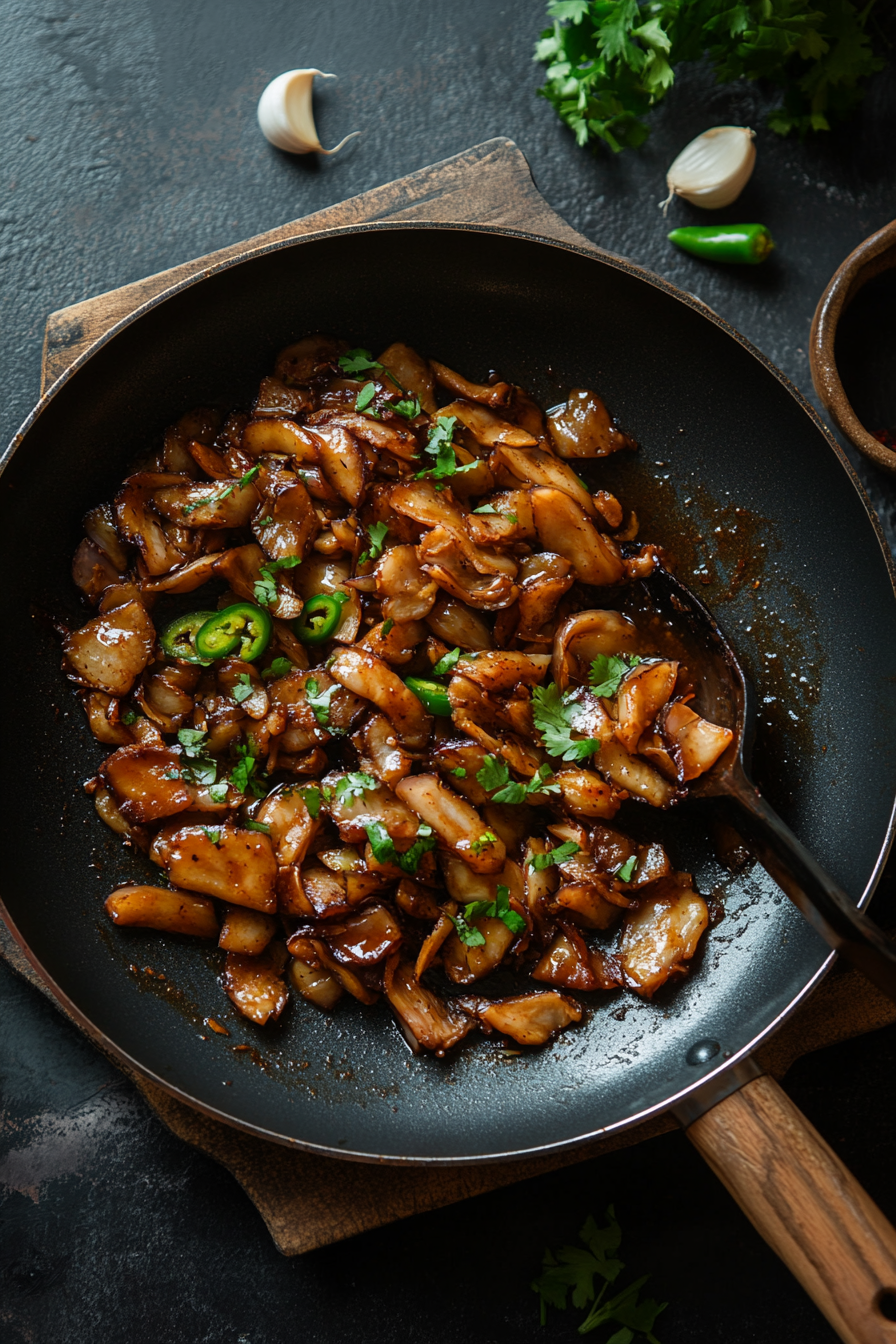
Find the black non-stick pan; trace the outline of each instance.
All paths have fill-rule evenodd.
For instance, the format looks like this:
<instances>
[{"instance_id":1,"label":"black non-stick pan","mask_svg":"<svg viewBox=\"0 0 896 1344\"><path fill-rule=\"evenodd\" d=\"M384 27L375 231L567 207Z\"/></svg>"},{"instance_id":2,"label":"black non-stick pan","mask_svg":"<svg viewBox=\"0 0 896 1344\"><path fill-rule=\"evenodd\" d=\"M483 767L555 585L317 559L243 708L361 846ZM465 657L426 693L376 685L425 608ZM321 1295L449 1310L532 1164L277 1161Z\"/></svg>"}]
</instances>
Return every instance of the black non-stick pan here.
<instances>
[{"instance_id":1,"label":"black non-stick pan","mask_svg":"<svg viewBox=\"0 0 896 1344\"><path fill-rule=\"evenodd\" d=\"M574 1144L691 1100L692 1115L743 1078L731 1072L812 988L833 960L828 949L758 866L734 877L715 854L708 815L695 804L661 817L629 802L621 823L661 835L674 857L725 910L688 978L648 1003L629 997L597 1001L584 1023L541 1052L510 1054L480 1037L443 1060L412 1056L386 1010L344 1002L332 1016L295 1003L274 1028L258 1029L232 1013L216 981L217 955L146 931L109 929L101 901L121 881L157 880L157 871L103 827L81 787L103 755L61 670L51 619L85 620L68 573L85 508L111 495L130 463L157 447L164 427L195 404L248 405L279 346L321 328L375 350L398 338L476 379L496 368L550 406L574 386L596 387L641 449L593 467L592 478L638 509L642 537L665 544L732 636L757 685L762 713L757 754L758 778L801 839L857 903L868 902L890 844L896 781L896 605L888 556L859 485L828 433L780 373L698 301L623 262L497 230L387 225L314 236L246 257L164 296L116 329L50 393L9 450L0 487L5 656L0 711L7 844L2 889L9 925L53 990L108 1047L183 1100L246 1130L318 1152L385 1162L456 1163L497 1160ZM202 1026L208 1014L225 1021L232 1035L218 1038Z\"/></svg>"}]
</instances>

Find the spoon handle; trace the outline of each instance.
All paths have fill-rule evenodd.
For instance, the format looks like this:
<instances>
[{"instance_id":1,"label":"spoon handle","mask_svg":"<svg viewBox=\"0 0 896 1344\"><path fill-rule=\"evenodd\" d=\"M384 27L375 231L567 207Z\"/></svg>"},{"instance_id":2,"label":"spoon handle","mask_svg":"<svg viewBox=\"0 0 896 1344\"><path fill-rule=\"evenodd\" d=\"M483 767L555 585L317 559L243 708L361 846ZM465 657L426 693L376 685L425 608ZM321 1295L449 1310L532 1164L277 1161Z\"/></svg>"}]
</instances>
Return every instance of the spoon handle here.
<instances>
[{"instance_id":1,"label":"spoon handle","mask_svg":"<svg viewBox=\"0 0 896 1344\"><path fill-rule=\"evenodd\" d=\"M737 806L737 825L762 865L829 945L844 956L887 996L896 1003L896 946L873 921L859 911L847 895L826 873L747 778L738 772L726 775L724 782L724 795Z\"/></svg>"}]
</instances>

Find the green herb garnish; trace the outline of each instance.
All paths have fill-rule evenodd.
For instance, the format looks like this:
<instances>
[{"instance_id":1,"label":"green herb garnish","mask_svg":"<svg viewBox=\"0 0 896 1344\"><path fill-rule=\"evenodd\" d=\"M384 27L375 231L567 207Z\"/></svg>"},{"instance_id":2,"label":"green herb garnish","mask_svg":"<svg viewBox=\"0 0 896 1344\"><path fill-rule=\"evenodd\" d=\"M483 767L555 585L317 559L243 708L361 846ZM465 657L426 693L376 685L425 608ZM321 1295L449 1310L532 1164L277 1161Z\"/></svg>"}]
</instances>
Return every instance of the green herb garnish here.
<instances>
[{"instance_id":1,"label":"green herb garnish","mask_svg":"<svg viewBox=\"0 0 896 1344\"><path fill-rule=\"evenodd\" d=\"M548 792L554 793L559 792L559 785L553 781L553 774L549 765L542 765L531 780L524 784L511 780L509 768L506 762L497 757L488 755L476 776L478 781L487 792L497 791L491 794L493 802L515 805L522 804L533 794Z\"/></svg>"},{"instance_id":2,"label":"green herb garnish","mask_svg":"<svg viewBox=\"0 0 896 1344\"><path fill-rule=\"evenodd\" d=\"M323 692L319 692L319 682L315 679L309 679L305 685L306 698L317 722L323 727L329 727L330 703L332 696L339 687L335 684Z\"/></svg>"},{"instance_id":3,"label":"green herb garnish","mask_svg":"<svg viewBox=\"0 0 896 1344\"><path fill-rule=\"evenodd\" d=\"M229 786L226 781L218 783L211 783L207 789L211 801L217 804L226 804Z\"/></svg>"},{"instance_id":4,"label":"green herb garnish","mask_svg":"<svg viewBox=\"0 0 896 1344\"><path fill-rule=\"evenodd\" d=\"M562 696L555 683L550 683L545 687L534 687L532 697L534 724L541 734L544 747L549 754L565 761L583 761L600 750L600 742L596 739L573 739L571 735L577 705L569 700L568 693Z\"/></svg>"},{"instance_id":5,"label":"green herb garnish","mask_svg":"<svg viewBox=\"0 0 896 1344\"><path fill-rule=\"evenodd\" d=\"M338 801L346 806L355 798L361 797L367 791L375 790L378 785L377 780L371 775L359 772L355 772L346 775L339 780L335 786L335 794Z\"/></svg>"},{"instance_id":6,"label":"green herb garnish","mask_svg":"<svg viewBox=\"0 0 896 1344\"><path fill-rule=\"evenodd\" d=\"M526 929L526 921L519 913L511 908L509 902L509 888L499 883L496 890L496 900L492 902L476 901L467 904L461 916L451 917L459 938L466 946L477 946L484 945L485 939L481 932L472 926L475 921L484 917L500 919L512 933L520 933Z\"/></svg>"},{"instance_id":7,"label":"green herb garnish","mask_svg":"<svg viewBox=\"0 0 896 1344\"><path fill-rule=\"evenodd\" d=\"M433 667L433 674L441 676L449 674L458 662L461 656L461 650L457 647L444 655Z\"/></svg>"},{"instance_id":8,"label":"green herb garnish","mask_svg":"<svg viewBox=\"0 0 896 1344\"><path fill-rule=\"evenodd\" d=\"M617 693L621 682L630 670L641 663L642 659L636 655L606 655L600 654L593 660L589 676L589 681L595 694L599 696L614 697Z\"/></svg>"},{"instance_id":9,"label":"green herb garnish","mask_svg":"<svg viewBox=\"0 0 896 1344\"><path fill-rule=\"evenodd\" d=\"M269 824L261 823L254 820L246 820L245 825L246 829L262 833L268 835L271 833L271 828Z\"/></svg>"},{"instance_id":10,"label":"green herb garnish","mask_svg":"<svg viewBox=\"0 0 896 1344\"><path fill-rule=\"evenodd\" d=\"M637 855L632 855L627 861L616 870L614 876L622 882L626 883L630 882L636 866L637 866Z\"/></svg>"},{"instance_id":11,"label":"green herb garnish","mask_svg":"<svg viewBox=\"0 0 896 1344\"><path fill-rule=\"evenodd\" d=\"M391 405L391 409L403 417L409 420L415 418L421 414L421 406L418 399L415 397L400 400Z\"/></svg>"},{"instance_id":12,"label":"green herb garnish","mask_svg":"<svg viewBox=\"0 0 896 1344\"><path fill-rule=\"evenodd\" d=\"M369 560L375 560L382 554L384 542L389 529L387 523L379 522L370 525L368 532L371 544L369 549L361 553L358 558L358 564L362 565Z\"/></svg>"},{"instance_id":13,"label":"green herb garnish","mask_svg":"<svg viewBox=\"0 0 896 1344\"><path fill-rule=\"evenodd\" d=\"M381 635L384 639L389 634L394 627L395 621L390 617L385 620L382 626Z\"/></svg>"},{"instance_id":14,"label":"green herb garnish","mask_svg":"<svg viewBox=\"0 0 896 1344\"><path fill-rule=\"evenodd\" d=\"M321 804L321 789L317 784L307 786L301 790L301 795L307 810L312 819L316 820L319 816Z\"/></svg>"},{"instance_id":15,"label":"green herb garnish","mask_svg":"<svg viewBox=\"0 0 896 1344\"><path fill-rule=\"evenodd\" d=\"M355 411L364 412L374 399L377 393L377 386L372 382L367 382L358 394L355 404Z\"/></svg>"},{"instance_id":16,"label":"green herb garnish","mask_svg":"<svg viewBox=\"0 0 896 1344\"><path fill-rule=\"evenodd\" d=\"M231 773L231 780L234 788L243 794L251 792L257 797L265 797L266 787L255 775L257 762L251 746L239 744L235 749L238 760Z\"/></svg>"},{"instance_id":17,"label":"green herb garnish","mask_svg":"<svg viewBox=\"0 0 896 1344\"><path fill-rule=\"evenodd\" d=\"M278 597L275 576L278 571L294 568L302 562L301 556L287 556L278 560L270 561L265 565L260 567L260 577L254 582L254 595L256 602L266 607L273 607L278 602Z\"/></svg>"},{"instance_id":18,"label":"green herb garnish","mask_svg":"<svg viewBox=\"0 0 896 1344\"><path fill-rule=\"evenodd\" d=\"M528 861L528 866L536 871L542 871L554 865L563 863L579 852L581 847L575 842L567 841L545 853L531 855Z\"/></svg>"},{"instance_id":19,"label":"green herb garnish","mask_svg":"<svg viewBox=\"0 0 896 1344\"><path fill-rule=\"evenodd\" d=\"M123 724L127 726L131 726L141 717L138 713L131 709L127 709L120 717Z\"/></svg>"},{"instance_id":20,"label":"green herb garnish","mask_svg":"<svg viewBox=\"0 0 896 1344\"><path fill-rule=\"evenodd\" d=\"M497 843L498 839L497 835L491 830L486 830L479 838L471 843L471 852L478 857L484 849L488 848L492 844Z\"/></svg>"},{"instance_id":21,"label":"green herb garnish","mask_svg":"<svg viewBox=\"0 0 896 1344\"><path fill-rule=\"evenodd\" d=\"M241 704L247 700L254 692L254 687L250 674L244 673L238 675L237 684L231 689L231 697L237 704Z\"/></svg>"},{"instance_id":22,"label":"green herb garnish","mask_svg":"<svg viewBox=\"0 0 896 1344\"><path fill-rule=\"evenodd\" d=\"M201 829L212 844L216 847L220 845L223 833L222 829L210 829L203 826Z\"/></svg>"},{"instance_id":23,"label":"green herb garnish","mask_svg":"<svg viewBox=\"0 0 896 1344\"><path fill-rule=\"evenodd\" d=\"M279 657L274 659L270 667L262 671L262 679L279 678L288 675L293 669L293 665L291 661L284 657Z\"/></svg>"},{"instance_id":24,"label":"green herb garnish","mask_svg":"<svg viewBox=\"0 0 896 1344\"><path fill-rule=\"evenodd\" d=\"M383 823L379 821L374 820L365 823L365 828L375 859L382 864L394 864L407 874L412 875L417 872L420 861L424 855L435 847L436 840L431 827L421 822L418 828L417 837L414 843L407 851L400 853L396 848Z\"/></svg>"},{"instance_id":25,"label":"green herb garnish","mask_svg":"<svg viewBox=\"0 0 896 1344\"><path fill-rule=\"evenodd\" d=\"M237 481L232 483L221 492L201 499L192 504L183 506L182 513L187 516L197 509L205 505L215 505L225 500L238 488L242 488L255 480L259 474L260 466L254 466Z\"/></svg>"},{"instance_id":26,"label":"green herb garnish","mask_svg":"<svg viewBox=\"0 0 896 1344\"><path fill-rule=\"evenodd\" d=\"M455 776L459 778L466 778L467 774L467 770L463 767L457 767L452 769L450 773Z\"/></svg>"}]
</instances>

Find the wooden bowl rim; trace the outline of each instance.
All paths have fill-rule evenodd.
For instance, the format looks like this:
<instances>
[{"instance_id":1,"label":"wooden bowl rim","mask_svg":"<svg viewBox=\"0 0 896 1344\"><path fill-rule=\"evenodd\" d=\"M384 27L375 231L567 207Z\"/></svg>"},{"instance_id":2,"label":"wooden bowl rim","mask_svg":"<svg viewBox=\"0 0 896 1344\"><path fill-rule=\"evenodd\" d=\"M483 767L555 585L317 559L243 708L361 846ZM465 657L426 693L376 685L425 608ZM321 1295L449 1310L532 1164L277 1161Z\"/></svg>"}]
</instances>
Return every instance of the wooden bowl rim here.
<instances>
[{"instance_id":1,"label":"wooden bowl rim","mask_svg":"<svg viewBox=\"0 0 896 1344\"><path fill-rule=\"evenodd\" d=\"M835 358L835 338L840 317L860 290L874 277L896 266L896 220L893 220L860 243L838 268L818 302L812 321L809 350L810 368L814 387L824 407L846 438L866 456L888 471L896 472L896 450L888 448L873 436L861 422L853 409L841 381Z\"/></svg>"}]
</instances>

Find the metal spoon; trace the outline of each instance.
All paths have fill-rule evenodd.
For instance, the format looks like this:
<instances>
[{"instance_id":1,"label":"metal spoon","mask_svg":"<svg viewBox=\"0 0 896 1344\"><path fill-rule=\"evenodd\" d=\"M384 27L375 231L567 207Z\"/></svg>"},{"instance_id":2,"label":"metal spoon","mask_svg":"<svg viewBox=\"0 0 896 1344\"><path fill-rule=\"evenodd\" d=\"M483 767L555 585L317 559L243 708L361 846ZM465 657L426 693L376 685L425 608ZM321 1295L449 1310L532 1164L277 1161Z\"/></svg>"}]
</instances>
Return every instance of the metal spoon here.
<instances>
[{"instance_id":1,"label":"metal spoon","mask_svg":"<svg viewBox=\"0 0 896 1344\"><path fill-rule=\"evenodd\" d=\"M674 632L682 632L699 653L701 676L694 706L706 718L734 731L733 742L712 768L689 785L689 797L725 799L736 813L736 826L766 870L828 944L855 965L890 999L896 1001L896 945L852 901L821 867L762 796L750 778L749 765L756 720L756 695L732 648L710 611L686 585L659 565L651 577L642 582L652 609Z\"/></svg>"}]
</instances>

